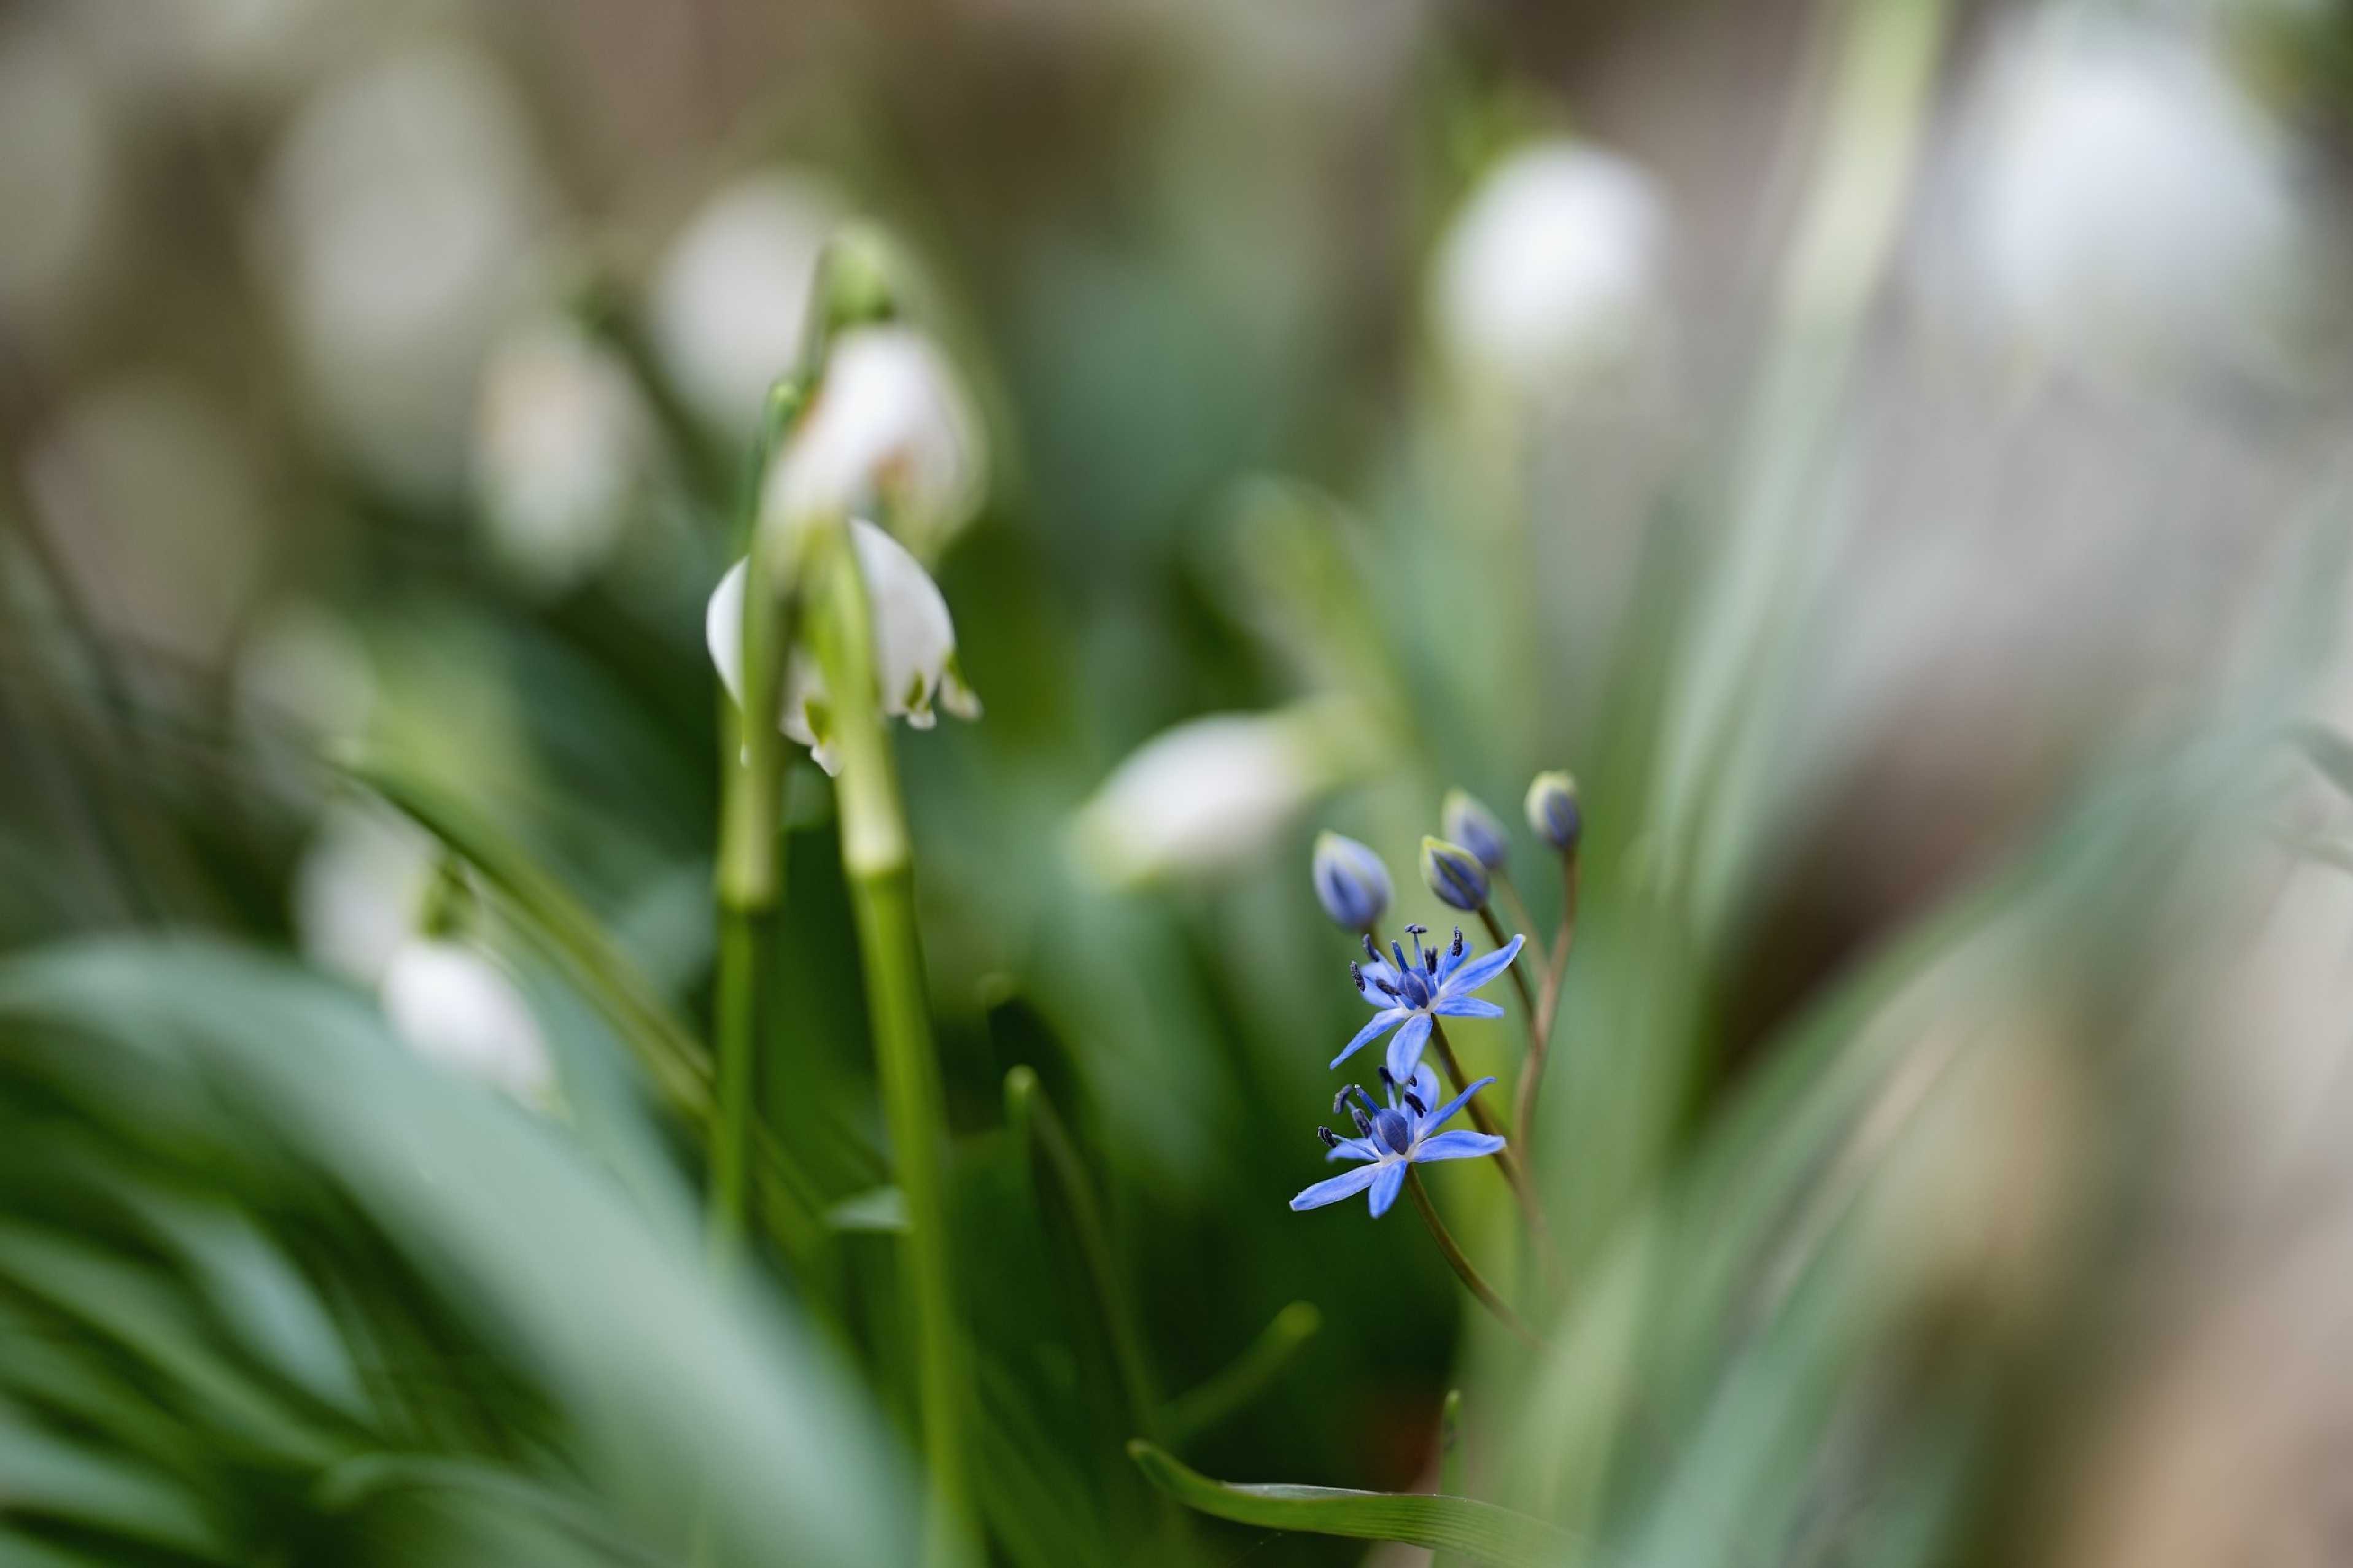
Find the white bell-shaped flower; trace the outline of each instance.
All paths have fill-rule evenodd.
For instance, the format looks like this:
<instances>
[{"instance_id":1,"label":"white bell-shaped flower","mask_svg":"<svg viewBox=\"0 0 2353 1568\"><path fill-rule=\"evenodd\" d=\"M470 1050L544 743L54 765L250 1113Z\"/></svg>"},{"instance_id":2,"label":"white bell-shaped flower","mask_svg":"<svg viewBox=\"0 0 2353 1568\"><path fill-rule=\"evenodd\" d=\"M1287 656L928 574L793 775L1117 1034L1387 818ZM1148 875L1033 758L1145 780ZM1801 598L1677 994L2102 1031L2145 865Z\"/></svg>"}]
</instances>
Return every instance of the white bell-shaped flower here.
<instances>
[{"instance_id":1,"label":"white bell-shaped flower","mask_svg":"<svg viewBox=\"0 0 2353 1568\"><path fill-rule=\"evenodd\" d=\"M1441 347L1461 365L1533 392L1620 368L1634 356L1661 319L1660 278L1664 225L1662 201L1651 178L1630 162L1581 142L1554 137L1514 153L1486 174L1453 220L1440 247L1431 281L1430 313Z\"/></svg>"},{"instance_id":2,"label":"white bell-shaped flower","mask_svg":"<svg viewBox=\"0 0 2353 1568\"><path fill-rule=\"evenodd\" d=\"M554 1100L555 1076L548 1047L522 992L504 970L476 948L443 939L417 936L402 944L386 966L380 991L382 1008L396 1032L420 1057L501 1090L527 1104L543 1107Z\"/></svg>"},{"instance_id":3,"label":"white bell-shaped flower","mask_svg":"<svg viewBox=\"0 0 2353 1568\"><path fill-rule=\"evenodd\" d=\"M1310 704L1262 714L1218 714L1183 722L1145 742L1119 764L1082 807L1071 824L1071 843L1084 868L1107 885L1127 886L1187 873L1206 873L1229 868L1257 855L1315 798L1352 773L1350 734L1359 725L1339 703Z\"/></svg>"},{"instance_id":4,"label":"white bell-shaped flower","mask_svg":"<svg viewBox=\"0 0 2353 1568\"><path fill-rule=\"evenodd\" d=\"M941 708L961 719L976 719L982 707L957 668L954 623L937 586L917 561L892 537L867 521L852 520L849 533L870 603L874 659L881 710L918 729L931 729ZM787 659L778 721L786 736L810 748L814 758L828 773L838 771L823 673L808 649L796 646ZM707 605L706 635L710 653L731 698L741 702L744 602L749 563L740 561L722 580Z\"/></svg>"},{"instance_id":5,"label":"white bell-shaped flower","mask_svg":"<svg viewBox=\"0 0 2353 1568\"><path fill-rule=\"evenodd\" d=\"M864 513L883 516L919 558L934 560L955 532L970 521L986 497L987 462L982 426L970 397L947 361L927 336L905 326L876 326L848 331L831 346L816 397L767 477L763 514L792 520Z\"/></svg>"},{"instance_id":6,"label":"white bell-shaped flower","mask_svg":"<svg viewBox=\"0 0 2353 1568\"><path fill-rule=\"evenodd\" d=\"M328 805L316 833L295 867L290 890L290 916L300 950L313 963L366 988L377 987L394 954L407 942L432 881L438 847L432 837L405 816L372 798L346 797Z\"/></svg>"},{"instance_id":7,"label":"white bell-shaped flower","mask_svg":"<svg viewBox=\"0 0 2353 1568\"><path fill-rule=\"evenodd\" d=\"M793 369L802 351L812 287L826 240L840 221L841 204L832 191L802 174L772 170L746 177L715 194L687 223L659 267L648 304L654 353L687 403L711 426L742 441L756 429L769 384Z\"/></svg>"},{"instance_id":8,"label":"white bell-shaped flower","mask_svg":"<svg viewBox=\"0 0 2353 1568\"><path fill-rule=\"evenodd\" d=\"M1961 301L2008 335L2045 344L2090 366L2127 370L2266 353L2297 294L2304 241L2292 145L2284 129L2231 77L2222 61L2182 35L2149 24L2060 7L2018 24L1995 51L1959 141Z\"/></svg>"},{"instance_id":9,"label":"white bell-shaped flower","mask_svg":"<svg viewBox=\"0 0 2353 1568\"><path fill-rule=\"evenodd\" d=\"M573 587L597 571L613 552L653 459L657 437L652 414L619 357L574 323L560 319L533 321L501 339L484 369L477 406L473 466L490 545L498 563L529 590L553 595Z\"/></svg>"}]
</instances>

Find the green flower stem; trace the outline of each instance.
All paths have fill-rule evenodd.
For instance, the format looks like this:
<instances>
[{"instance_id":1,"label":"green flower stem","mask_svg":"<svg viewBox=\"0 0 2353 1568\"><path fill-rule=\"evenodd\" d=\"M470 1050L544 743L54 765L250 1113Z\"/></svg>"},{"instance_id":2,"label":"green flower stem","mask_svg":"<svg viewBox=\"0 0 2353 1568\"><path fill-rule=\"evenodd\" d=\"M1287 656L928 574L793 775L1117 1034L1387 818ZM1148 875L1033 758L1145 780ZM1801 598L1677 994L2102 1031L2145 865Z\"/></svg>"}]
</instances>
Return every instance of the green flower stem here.
<instances>
[{"instance_id":1,"label":"green flower stem","mask_svg":"<svg viewBox=\"0 0 2353 1568\"><path fill-rule=\"evenodd\" d=\"M1442 1025L1433 1018L1430 1042L1456 1093L1466 1091L1471 1081L1461 1065ZM1532 1199L1525 1187L1523 1172L1514 1149L1508 1146L1494 1156L1497 1166L1534 1218ZM1503 1127L1475 1096L1467 1103L1466 1110L1477 1131L1494 1137L1503 1135Z\"/></svg>"},{"instance_id":2,"label":"green flower stem","mask_svg":"<svg viewBox=\"0 0 2353 1568\"><path fill-rule=\"evenodd\" d=\"M738 522L750 548L744 604L743 700L722 728L722 803L716 875L719 930L716 1010L716 1114L710 1150L709 1232L713 1258L725 1263L739 1250L744 1224L765 978L761 955L767 950L782 882L783 844L778 816L783 756L776 714L793 619L770 532L754 526L759 492L770 456L805 402L802 382L786 381L771 390L746 478Z\"/></svg>"},{"instance_id":3,"label":"green flower stem","mask_svg":"<svg viewBox=\"0 0 2353 1568\"><path fill-rule=\"evenodd\" d=\"M1530 942L1534 942L1537 924L1532 912L1508 876L1500 869L1493 877L1493 888L1508 902L1510 914L1518 930L1528 934Z\"/></svg>"},{"instance_id":4,"label":"green flower stem","mask_svg":"<svg viewBox=\"0 0 2353 1568\"><path fill-rule=\"evenodd\" d=\"M1535 1033L1539 1016L1535 995L1520 963L1514 962L1509 972L1522 1002L1525 1019L1531 1033L1531 1054L1540 1053L1541 1046ZM1478 913L1494 946L1501 950L1510 940L1494 913L1491 904L1482 904Z\"/></svg>"},{"instance_id":5,"label":"green flower stem","mask_svg":"<svg viewBox=\"0 0 2353 1568\"><path fill-rule=\"evenodd\" d=\"M1531 1025L1529 1051L1525 1058L1514 1099L1514 1142L1533 1156L1532 1138L1537 1098L1557 1008L1567 961L1573 942L1579 889L1578 863L1574 855L1563 858L1564 896L1563 919L1553 943L1538 1005Z\"/></svg>"},{"instance_id":6,"label":"green flower stem","mask_svg":"<svg viewBox=\"0 0 2353 1568\"><path fill-rule=\"evenodd\" d=\"M1447 1229L1432 1205L1417 1170L1408 1166L1407 1187L1426 1225L1453 1270L1474 1297L1511 1331L1532 1348L1542 1350L1545 1344L1521 1320L1472 1265Z\"/></svg>"},{"instance_id":7,"label":"green flower stem","mask_svg":"<svg viewBox=\"0 0 2353 1568\"><path fill-rule=\"evenodd\" d=\"M964 1441L975 1388L964 1333L956 1316L944 1185L947 1137L944 1105L930 1030L913 902L911 847L876 685L869 603L844 519L810 523L803 549L810 634L831 704L830 722L840 764L838 789L842 854L863 960L887 1123L908 1221L903 1244L914 1308L923 1445L933 1492L925 1560L934 1566L966 1563L971 1503Z\"/></svg>"}]
</instances>

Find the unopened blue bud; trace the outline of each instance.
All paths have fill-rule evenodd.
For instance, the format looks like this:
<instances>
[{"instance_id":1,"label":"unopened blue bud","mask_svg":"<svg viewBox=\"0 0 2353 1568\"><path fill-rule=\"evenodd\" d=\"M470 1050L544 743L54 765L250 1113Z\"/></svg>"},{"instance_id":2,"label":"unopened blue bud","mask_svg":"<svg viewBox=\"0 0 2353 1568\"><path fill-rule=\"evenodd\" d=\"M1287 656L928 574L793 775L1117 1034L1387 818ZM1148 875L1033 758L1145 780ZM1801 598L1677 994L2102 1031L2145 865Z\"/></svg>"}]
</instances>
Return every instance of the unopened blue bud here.
<instances>
[{"instance_id":1,"label":"unopened blue bud","mask_svg":"<svg viewBox=\"0 0 2353 1568\"><path fill-rule=\"evenodd\" d=\"M1582 813L1576 781L1566 770L1540 773L1532 783L1525 797L1525 813L1530 826L1539 838L1566 856L1575 852L1582 834Z\"/></svg>"},{"instance_id":2,"label":"unopened blue bud","mask_svg":"<svg viewBox=\"0 0 2353 1568\"><path fill-rule=\"evenodd\" d=\"M1432 837L1423 837L1419 862L1425 881L1434 894L1453 908L1473 912L1484 907L1489 896L1488 870L1472 853L1461 847Z\"/></svg>"},{"instance_id":3,"label":"unopened blue bud","mask_svg":"<svg viewBox=\"0 0 2353 1568\"><path fill-rule=\"evenodd\" d=\"M1318 836L1314 847L1312 871L1315 892L1327 915L1344 930L1368 931L1377 925L1388 908L1394 891L1389 875L1377 855L1362 842L1328 831Z\"/></svg>"},{"instance_id":4,"label":"unopened blue bud","mask_svg":"<svg viewBox=\"0 0 2353 1568\"><path fill-rule=\"evenodd\" d=\"M1501 821L1482 803L1459 788L1448 793L1441 805L1440 831L1445 839L1466 848L1490 871L1503 868L1510 848L1506 832Z\"/></svg>"}]
</instances>

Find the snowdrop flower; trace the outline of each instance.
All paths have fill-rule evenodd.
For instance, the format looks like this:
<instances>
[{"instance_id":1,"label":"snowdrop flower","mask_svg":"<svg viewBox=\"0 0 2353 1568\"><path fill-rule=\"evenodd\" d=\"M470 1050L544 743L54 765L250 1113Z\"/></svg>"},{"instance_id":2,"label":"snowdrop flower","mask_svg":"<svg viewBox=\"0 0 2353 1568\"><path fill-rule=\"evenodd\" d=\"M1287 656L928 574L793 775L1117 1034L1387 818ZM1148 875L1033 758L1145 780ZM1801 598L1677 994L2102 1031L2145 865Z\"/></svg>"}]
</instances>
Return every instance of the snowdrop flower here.
<instances>
[{"instance_id":1,"label":"snowdrop flower","mask_svg":"<svg viewBox=\"0 0 2353 1568\"><path fill-rule=\"evenodd\" d=\"M762 514L789 520L870 511L887 518L893 531L921 559L935 559L949 538L976 512L986 489L986 453L978 416L949 364L926 335L904 326L876 326L845 331L830 347L816 397L767 478Z\"/></svg>"},{"instance_id":2,"label":"snowdrop flower","mask_svg":"<svg viewBox=\"0 0 2353 1568\"><path fill-rule=\"evenodd\" d=\"M294 119L272 166L270 217L286 277L275 295L286 310L294 342L325 425L379 480L437 500L463 489L471 397L485 342L511 300L550 200L519 106L498 68L478 52L448 44L413 48L373 61L320 89Z\"/></svg>"},{"instance_id":3,"label":"snowdrop flower","mask_svg":"<svg viewBox=\"0 0 2353 1568\"><path fill-rule=\"evenodd\" d=\"M829 191L804 176L772 171L742 180L714 195L689 221L659 266L649 296L649 330L656 353L686 403L710 426L738 440L748 440L757 427L769 385L797 365L809 314L809 297L824 244L840 218L840 204Z\"/></svg>"},{"instance_id":4,"label":"snowdrop flower","mask_svg":"<svg viewBox=\"0 0 2353 1568\"><path fill-rule=\"evenodd\" d=\"M1394 892L1386 866L1370 847L1355 839L1329 831L1318 835L1312 856L1312 877L1316 894L1327 915L1344 930L1369 933L1386 912Z\"/></svg>"},{"instance_id":5,"label":"snowdrop flower","mask_svg":"<svg viewBox=\"0 0 2353 1568\"><path fill-rule=\"evenodd\" d=\"M1359 994L1378 1011L1329 1064L1335 1068L1366 1045L1394 1028L1387 1052L1387 1073L1401 1081L1411 1077L1419 1066L1421 1054L1439 1016L1489 1018L1504 1016L1504 1009L1473 994L1509 968L1524 945L1525 937L1514 935L1504 947L1472 960L1460 927L1445 949L1423 949L1419 939L1429 928L1412 924L1405 928L1414 946L1409 959L1402 943L1391 942L1394 964L1383 959L1368 935L1363 942L1369 963L1351 964L1351 976Z\"/></svg>"},{"instance_id":6,"label":"snowdrop flower","mask_svg":"<svg viewBox=\"0 0 2353 1568\"><path fill-rule=\"evenodd\" d=\"M2250 308L2274 302L2295 278L2299 227L2287 140L2202 49L2147 26L2057 13L2040 18L1997 54L1975 118L1973 159L1963 165L1962 244L1973 302L2003 327L2105 362L2127 363L2147 352L2225 351L2245 342Z\"/></svg>"},{"instance_id":7,"label":"snowdrop flower","mask_svg":"<svg viewBox=\"0 0 2353 1568\"><path fill-rule=\"evenodd\" d=\"M1324 705L1298 707L1264 714L1222 714L1184 722L1146 742L1115 769L1078 813L1071 828L1071 845L1089 872L1113 886L1132 886L1176 874L1228 868L1256 855L1315 797L1339 782L1350 769L1346 747L1357 726L1349 710Z\"/></svg>"},{"instance_id":8,"label":"snowdrop flower","mask_svg":"<svg viewBox=\"0 0 2353 1568\"><path fill-rule=\"evenodd\" d=\"M1442 802L1440 827L1443 839L1464 847L1488 870L1501 870L1508 857L1508 837L1503 824L1483 804L1459 788L1450 791Z\"/></svg>"},{"instance_id":9,"label":"snowdrop flower","mask_svg":"<svg viewBox=\"0 0 2353 1568\"><path fill-rule=\"evenodd\" d=\"M921 730L934 727L938 708L966 720L978 718L981 705L957 668L954 624L936 584L902 544L871 522L853 519L849 532L871 608L873 652L882 710ZM795 647L787 658L779 724L786 736L811 749L812 756L829 774L838 771L839 760L830 742L826 687L818 661L805 647ZM706 608L706 636L709 650L731 699L743 700L743 616L748 562L739 562L721 581Z\"/></svg>"},{"instance_id":10,"label":"snowdrop flower","mask_svg":"<svg viewBox=\"0 0 2353 1568\"><path fill-rule=\"evenodd\" d=\"M1564 855L1574 853L1581 837L1582 823L1581 805L1574 777L1565 771L1542 772L1533 780L1525 797L1525 813L1531 829L1541 840Z\"/></svg>"},{"instance_id":11,"label":"snowdrop flower","mask_svg":"<svg viewBox=\"0 0 2353 1568\"><path fill-rule=\"evenodd\" d=\"M1365 1162L1352 1171L1309 1186L1289 1201L1293 1212L1323 1207L1370 1188L1369 1209L1376 1219L1389 1210L1403 1187L1411 1164L1493 1155L1506 1147L1504 1137L1465 1131L1436 1131L1494 1079L1480 1079L1451 1100L1439 1104L1440 1082L1431 1068L1421 1065L1406 1079L1384 1071L1387 1104L1377 1104L1358 1085L1349 1085L1335 1101L1335 1111L1345 1105L1359 1132L1356 1138L1342 1138L1326 1128L1317 1129L1333 1160L1350 1159Z\"/></svg>"},{"instance_id":12,"label":"snowdrop flower","mask_svg":"<svg viewBox=\"0 0 2353 1568\"><path fill-rule=\"evenodd\" d=\"M604 564L618 540L655 451L653 419L627 368L617 356L568 320L542 320L509 334L496 345L483 372L475 424L474 474L493 555L522 585L549 595L575 586Z\"/></svg>"},{"instance_id":13,"label":"snowdrop flower","mask_svg":"<svg viewBox=\"0 0 2353 1568\"><path fill-rule=\"evenodd\" d=\"M478 949L452 941L419 935L400 945L386 968L379 994L385 1014L397 1034L420 1057L501 1090L528 1105L543 1106L551 1102L556 1080L547 1045L522 994L506 973Z\"/></svg>"},{"instance_id":14,"label":"snowdrop flower","mask_svg":"<svg viewBox=\"0 0 2353 1568\"><path fill-rule=\"evenodd\" d=\"M366 988L375 989L393 956L413 931L434 875L439 851L431 837L403 815L372 799L343 798L328 806L317 833L295 868L290 889L291 918L299 946L310 962Z\"/></svg>"},{"instance_id":15,"label":"snowdrop flower","mask_svg":"<svg viewBox=\"0 0 2353 1568\"><path fill-rule=\"evenodd\" d=\"M1556 137L1515 152L1484 177L1440 244L1430 306L1440 343L1465 366L1535 392L1618 367L1633 356L1656 321L1662 206L1651 179L1630 163L1581 142Z\"/></svg>"}]
</instances>

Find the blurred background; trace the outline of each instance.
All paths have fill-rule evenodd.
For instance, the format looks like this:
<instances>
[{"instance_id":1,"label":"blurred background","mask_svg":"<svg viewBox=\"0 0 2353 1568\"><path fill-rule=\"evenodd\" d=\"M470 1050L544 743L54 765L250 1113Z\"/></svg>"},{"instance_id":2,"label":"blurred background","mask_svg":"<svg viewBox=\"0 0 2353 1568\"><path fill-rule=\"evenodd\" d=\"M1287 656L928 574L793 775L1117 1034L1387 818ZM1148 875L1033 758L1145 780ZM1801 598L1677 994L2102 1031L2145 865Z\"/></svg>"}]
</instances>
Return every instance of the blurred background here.
<instances>
[{"instance_id":1,"label":"blurred background","mask_svg":"<svg viewBox=\"0 0 2353 1568\"><path fill-rule=\"evenodd\" d=\"M911 1395L867 1017L826 777L793 749L779 1025L764 1043L762 1108L829 1215L822 1280L770 1254L723 1283L702 1264L700 1141L637 1046L709 1037L722 719L702 611L728 564L765 390L800 354L819 248L848 220L874 225L975 412L977 517L924 547L986 717L899 735L978 1386L982 1523L992 1562L1417 1563L1418 1552L1179 1517L1140 1478L1082 1241L1097 1231L1170 1412L1271 1332L1284 1351L1162 1434L1211 1475L1403 1491L1435 1486L1439 1402L1461 1386L1471 1491L1563 1527L1577 1561L2311 1564L2353 1558L2353 762L2346 482L2353 452L2353 9L2331 0L1777 0L1527 5L1402 0L380 5L338 0L16 0L0 19L0 1562L913 1561ZM1305 870L1320 826L1372 843L1433 926L1412 854L1453 785L1496 806L1546 933L1561 899L1514 806L1537 769L1568 766L1585 794L1584 898L1536 1161L1572 1283L1535 1362L1465 1306L1412 1219L1283 1208L1321 1166L1333 1054L1363 1016ZM1005 1075L1027 1065L1060 1116L1098 1215L1072 1224L1007 1129ZM1513 1214L1498 1183L1460 1167L1431 1180L1472 1251L1507 1260ZM1474 1070L1512 1071L1517 1020L1459 1031Z\"/></svg>"}]
</instances>

